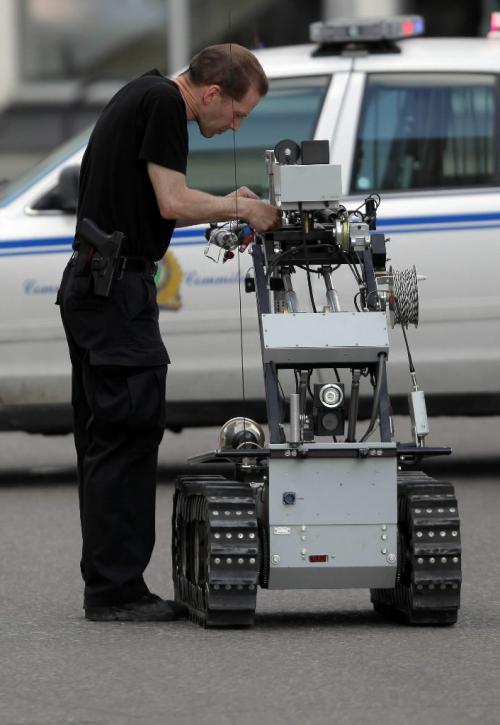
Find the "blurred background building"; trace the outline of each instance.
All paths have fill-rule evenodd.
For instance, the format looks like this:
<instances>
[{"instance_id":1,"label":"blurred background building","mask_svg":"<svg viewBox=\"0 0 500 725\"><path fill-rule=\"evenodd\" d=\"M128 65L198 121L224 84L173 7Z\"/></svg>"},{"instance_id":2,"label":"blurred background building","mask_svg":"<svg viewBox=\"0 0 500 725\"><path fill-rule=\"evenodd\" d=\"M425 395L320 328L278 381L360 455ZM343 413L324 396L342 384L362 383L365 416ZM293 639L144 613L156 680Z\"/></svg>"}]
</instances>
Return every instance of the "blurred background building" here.
<instances>
[{"instance_id":1,"label":"blurred background building","mask_svg":"<svg viewBox=\"0 0 500 725\"><path fill-rule=\"evenodd\" d=\"M62 142L92 123L111 94L127 80L153 67L169 74L182 68L192 54L206 45L219 42L238 42L252 48L308 42L308 24L319 19L373 15L372 0L223 0L0 0L0 180L14 178ZM427 35L470 36L486 34L491 11L499 8L498 0L377 0L377 15L417 12L425 17Z\"/></svg>"}]
</instances>

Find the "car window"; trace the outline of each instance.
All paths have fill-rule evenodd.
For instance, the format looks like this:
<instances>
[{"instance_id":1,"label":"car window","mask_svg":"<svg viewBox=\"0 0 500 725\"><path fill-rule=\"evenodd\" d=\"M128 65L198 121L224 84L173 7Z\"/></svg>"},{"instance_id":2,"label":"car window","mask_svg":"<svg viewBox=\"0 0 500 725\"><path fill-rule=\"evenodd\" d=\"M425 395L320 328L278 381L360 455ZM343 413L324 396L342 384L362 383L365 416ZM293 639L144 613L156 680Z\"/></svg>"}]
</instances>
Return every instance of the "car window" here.
<instances>
[{"instance_id":1,"label":"car window","mask_svg":"<svg viewBox=\"0 0 500 725\"><path fill-rule=\"evenodd\" d=\"M271 81L269 92L245 121L240 131L235 134L229 132L209 139L202 138L196 123L189 123L189 156L187 178L188 185L215 194L225 194L235 189L235 172L236 186L247 185L262 196L266 196L268 187L264 156L265 149L273 149L277 142L287 137L298 142L313 138L318 118L331 76L314 77L279 79Z\"/></svg>"},{"instance_id":2,"label":"car window","mask_svg":"<svg viewBox=\"0 0 500 725\"><path fill-rule=\"evenodd\" d=\"M351 191L383 190L400 190L484 186L497 184L499 170L496 163L495 114L495 76L474 74L379 74L368 76L355 151Z\"/></svg>"}]
</instances>

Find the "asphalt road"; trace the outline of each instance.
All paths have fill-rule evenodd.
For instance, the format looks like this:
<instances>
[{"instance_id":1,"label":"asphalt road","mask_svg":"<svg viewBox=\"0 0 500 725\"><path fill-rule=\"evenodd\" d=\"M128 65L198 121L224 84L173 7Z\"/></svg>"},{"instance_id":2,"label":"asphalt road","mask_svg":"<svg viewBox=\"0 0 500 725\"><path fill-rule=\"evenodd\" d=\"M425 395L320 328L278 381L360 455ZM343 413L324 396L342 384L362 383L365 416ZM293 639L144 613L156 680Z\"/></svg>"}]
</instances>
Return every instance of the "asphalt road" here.
<instances>
[{"instance_id":1,"label":"asphalt road","mask_svg":"<svg viewBox=\"0 0 500 725\"><path fill-rule=\"evenodd\" d=\"M189 725L308 724L362 725L382 722L386 725L500 723L500 497L498 433L499 418L486 421L439 421L439 435L459 448L453 460L436 464L432 474L456 482L462 521L464 586L458 625L446 628L414 628L385 621L372 611L367 590L259 592L257 624L252 630L226 631L204 630L188 622L157 624L90 623L83 619L78 568L79 530L71 439L43 439L15 434L0 435L0 725L127 725L136 723ZM163 595L171 595L169 550L172 474L183 465L184 456L212 446L216 430L166 437L161 456L163 485L158 488L157 545L146 577L151 588Z\"/></svg>"}]
</instances>

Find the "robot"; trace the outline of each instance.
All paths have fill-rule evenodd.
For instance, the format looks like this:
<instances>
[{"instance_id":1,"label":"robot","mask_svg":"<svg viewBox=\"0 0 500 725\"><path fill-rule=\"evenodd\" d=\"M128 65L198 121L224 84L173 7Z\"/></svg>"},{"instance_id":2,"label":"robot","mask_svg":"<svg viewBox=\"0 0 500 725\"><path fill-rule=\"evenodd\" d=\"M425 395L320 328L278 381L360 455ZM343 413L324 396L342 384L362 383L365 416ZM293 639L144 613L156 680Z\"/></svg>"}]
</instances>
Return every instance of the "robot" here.
<instances>
[{"instance_id":1,"label":"robot","mask_svg":"<svg viewBox=\"0 0 500 725\"><path fill-rule=\"evenodd\" d=\"M176 480L172 522L173 579L176 599L187 604L191 619L206 627L251 626L254 622L258 587L271 589L368 588L375 611L414 624L454 624L460 604L461 570L460 520L453 484L435 480L418 469L423 457L451 453L449 448L424 445L428 428L424 392L419 388L406 335L409 324L418 325L418 279L414 268L400 272L386 266L386 237L376 230L376 212L381 198L372 193L356 211L348 211L340 202L341 188L340 166L330 163L328 141L283 141L265 155L272 203L281 208L283 221L281 229L252 237L253 277L246 277L246 291L255 292L260 333L269 440L268 444L261 425L245 417L231 419L221 429L218 449L192 459L194 463L232 462L235 472L231 480L221 475L182 475ZM388 324L402 326L409 358L411 385L409 404L413 442L404 444L394 440L386 365L389 353ZM237 223L209 229L207 253L230 257L237 246L247 245L252 231ZM355 292L353 309L343 309L334 282L334 274L342 269L351 273ZM371 416L364 430L360 431L360 383L365 379L371 383ZM304 310L292 283L295 274L306 274L311 299ZM325 303L320 309L313 295L312 273L324 281ZM291 378L291 392L286 396L279 375ZM315 382L319 370L322 382Z\"/></svg>"}]
</instances>

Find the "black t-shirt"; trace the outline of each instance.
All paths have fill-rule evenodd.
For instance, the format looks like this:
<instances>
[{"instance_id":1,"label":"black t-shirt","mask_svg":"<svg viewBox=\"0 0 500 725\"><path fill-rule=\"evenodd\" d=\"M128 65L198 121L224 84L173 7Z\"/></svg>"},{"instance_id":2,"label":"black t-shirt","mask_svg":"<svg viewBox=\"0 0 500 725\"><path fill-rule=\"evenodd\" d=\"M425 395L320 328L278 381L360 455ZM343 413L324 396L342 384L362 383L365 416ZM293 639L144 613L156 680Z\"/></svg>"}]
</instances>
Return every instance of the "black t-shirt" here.
<instances>
[{"instance_id":1,"label":"black t-shirt","mask_svg":"<svg viewBox=\"0 0 500 725\"><path fill-rule=\"evenodd\" d=\"M156 70L152 70L124 86L105 107L94 128L81 164L78 219L89 218L108 234L116 230L124 233L127 239L125 250L127 254L143 256L152 261L159 260L167 250L175 225L175 220L164 220L160 215L154 191L147 172L147 162L151 162L185 174L188 154L188 137L185 105L177 86Z\"/></svg>"}]
</instances>

